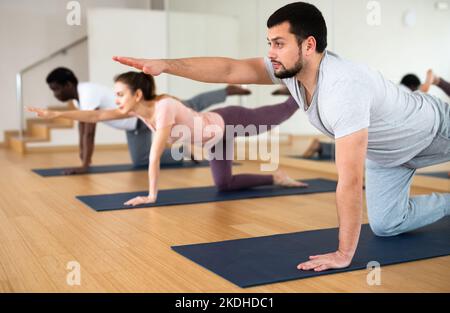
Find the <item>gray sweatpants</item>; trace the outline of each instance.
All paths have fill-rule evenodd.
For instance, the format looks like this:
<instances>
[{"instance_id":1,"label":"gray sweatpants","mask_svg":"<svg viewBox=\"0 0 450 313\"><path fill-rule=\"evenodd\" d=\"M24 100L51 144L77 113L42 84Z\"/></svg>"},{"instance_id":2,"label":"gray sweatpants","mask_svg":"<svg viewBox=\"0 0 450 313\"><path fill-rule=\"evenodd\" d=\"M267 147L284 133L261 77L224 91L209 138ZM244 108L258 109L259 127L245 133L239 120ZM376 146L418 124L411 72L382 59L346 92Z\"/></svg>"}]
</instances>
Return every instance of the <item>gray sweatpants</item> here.
<instances>
[{"instance_id":1,"label":"gray sweatpants","mask_svg":"<svg viewBox=\"0 0 450 313\"><path fill-rule=\"evenodd\" d=\"M440 108L440 125L438 132L430 145L412 159L404 164L396 167L384 167L370 160L366 160L366 196L369 222L374 234L381 236L391 236L413 230L432 223L450 214L450 183L448 183L449 193L435 193L410 197L410 186L416 169L444 162L450 161L450 105L444 103Z\"/></svg>"}]
</instances>

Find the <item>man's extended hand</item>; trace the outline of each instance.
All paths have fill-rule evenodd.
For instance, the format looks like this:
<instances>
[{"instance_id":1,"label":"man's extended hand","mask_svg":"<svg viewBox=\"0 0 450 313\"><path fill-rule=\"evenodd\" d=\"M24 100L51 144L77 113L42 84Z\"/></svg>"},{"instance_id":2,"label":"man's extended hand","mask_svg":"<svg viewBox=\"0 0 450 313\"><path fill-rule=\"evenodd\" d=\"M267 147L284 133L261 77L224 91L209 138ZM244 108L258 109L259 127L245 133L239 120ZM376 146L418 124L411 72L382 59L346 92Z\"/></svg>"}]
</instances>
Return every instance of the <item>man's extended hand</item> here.
<instances>
[{"instance_id":1,"label":"man's extended hand","mask_svg":"<svg viewBox=\"0 0 450 313\"><path fill-rule=\"evenodd\" d=\"M309 257L310 261L298 264L297 268L301 270L313 270L317 272L322 271L329 269L335 269L348 267L350 264L353 256L347 255L339 251L335 251L337 252L327 254L311 256Z\"/></svg>"},{"instance_id":2,"label":"man's extended hand","mask_svg":"<svg viewBox=\"0 0 450 313\"><path fill-rule=\"evenodd\" d=\"M129 57L114 56L113 59L115 61L135 68L140 70L149 75L156 76L162 73L166 68L167 63L163 60L144 59L140 59Z\"/></svg>"}]
</instances>

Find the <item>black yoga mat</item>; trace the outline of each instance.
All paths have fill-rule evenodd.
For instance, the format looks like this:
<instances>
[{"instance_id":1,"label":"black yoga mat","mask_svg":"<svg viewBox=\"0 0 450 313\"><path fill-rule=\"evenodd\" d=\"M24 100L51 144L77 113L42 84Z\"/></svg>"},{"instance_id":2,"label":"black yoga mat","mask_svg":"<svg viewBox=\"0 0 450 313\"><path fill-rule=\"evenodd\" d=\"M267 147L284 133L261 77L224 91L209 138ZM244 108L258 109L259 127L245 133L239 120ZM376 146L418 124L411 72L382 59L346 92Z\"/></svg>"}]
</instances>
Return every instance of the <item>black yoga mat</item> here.
<instances>
[{"instance_id":1,"label":"black yoga mat","mask_svg":"<svg viewBox=\"0 0 450 313\"><path fill-rule=\"evenodd\" d=\"M311 158L306 158L301 156L295 155L291 155L290 158L300 159L314 161L328 162L332 162L336 161L332 158L328 156L326 157L315 156Z\"/></svg>"},{"instance_id":2,"label":"black yoga mat","mask_svg":"<svg viewBox=\"0 0 450 313\"><path fill-rule=\"evenodd\" d=\"M350 267L344 269L328 270L323 272L301 271L296 268L299 263L307 261L310 255L314 255L334 252L338 244L338 229L334 228L243 239L209 243L178 246L172 246L173 250L196 263L242 288L260 285L356 270L366 269L369 262L375 261L382 265L380 266L450 255L450 217L447 217L433 224L411 232L392 237L378 237L373 234L368 224L363 225L358 247Z\"/></svg>"},{"instance_id":3,"label":"black yoga mat","mask_svg":"<svg viewBox=\"0 0 450 313\"><path fill-rule=\"evenodd\" d=\"M422 175L435 177L447 179L450 179L450 177L448 175L448 171L444 171L446 172L427 172L417 173L418 175Z\"/></svg>"},{"instance_id":4,"label":"black yoga mat","mask_svg":"<svg viewBox=\"0 0 450 313\"><path fill-rule=\"evenodd\" d=\"M131 164L118 164L114 165L109 165L93 166L89 167L88 172L84 174L75 174L78 175L92 174L111 173L117 172L138 171L147 170L149 166L135 166ZM161 169L193 168L194 167L205 167L209 166L209 161L200 161L199 163L195 163L191 161L184 161L182 162L166 163L168 164L161 163ZM70 168L50 168L48 169L33 169L33 171L43 177L65 176L62 172Z\"/></svg>"},{"instance_id":5,"label":"black yoga mat","mask_svg":"<svg viewBox=\"0 0 450 313\"><path fill-rule=\"evenodd\" d=\"M77 198L88 206L97 211L126 209L175 205L201 203L257 198L317 193L326 192L335 192L337 183L334 181L323 179L314 179L310 180L303 180L310 185L306 188L303 187L285 188L277 186L263 186L237 191L230 191L222 192L218 191L216 187L212 186L177 189L160 190L158 193L158 198L156 203L146 204L133 207L123 205L123 203L132 198L138 196L144 196L148 194L148 191L125 193L84 196L77 196Z\"/></svg>"}]
</instances>

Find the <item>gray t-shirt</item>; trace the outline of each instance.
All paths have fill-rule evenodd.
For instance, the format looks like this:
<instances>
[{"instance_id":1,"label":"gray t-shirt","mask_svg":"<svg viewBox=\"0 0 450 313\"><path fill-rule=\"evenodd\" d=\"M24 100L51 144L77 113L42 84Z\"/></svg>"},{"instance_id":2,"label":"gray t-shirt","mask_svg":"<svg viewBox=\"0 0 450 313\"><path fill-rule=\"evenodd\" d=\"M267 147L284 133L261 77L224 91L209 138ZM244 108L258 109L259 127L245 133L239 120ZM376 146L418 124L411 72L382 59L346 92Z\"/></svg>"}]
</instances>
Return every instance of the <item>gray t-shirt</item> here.
<instances>
[{"instance_id":1,"label":"gray t-shirt","mask_svg":"<svg viewBox=\"0 0 450 313\"><path fill-rule=\"evenodd\" d=\"M326 51L321 61L317 84L310 106L307 106L304 87L297 81L295 77L281 80L275 77L270 60L266 56L265 61L266 68L274 83L286 85L292 95L307 115L311 124L327 136L337 139L368 127L368 145L367 158L388 167L398 166L410 160L431 143L439 128L440 114L439 106L448 105L441 100L428 94L408 92L385 78L378 72L370 69L366 66L345 60L333 53Z\"/></svg>"}]
</instances>

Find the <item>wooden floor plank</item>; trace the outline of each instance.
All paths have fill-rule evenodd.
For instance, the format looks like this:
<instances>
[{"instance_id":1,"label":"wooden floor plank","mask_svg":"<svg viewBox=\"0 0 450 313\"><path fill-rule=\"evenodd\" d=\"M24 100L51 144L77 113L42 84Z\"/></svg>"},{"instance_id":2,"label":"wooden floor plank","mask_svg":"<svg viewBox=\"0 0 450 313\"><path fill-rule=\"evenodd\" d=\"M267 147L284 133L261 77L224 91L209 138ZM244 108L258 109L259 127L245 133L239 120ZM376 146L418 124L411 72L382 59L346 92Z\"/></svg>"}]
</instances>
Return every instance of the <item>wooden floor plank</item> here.
<instances>
[{"instance_id":1,"label":"wooden floor plank","mask_svg":"<svg viewBox=\"0 0 450 313\"><path fill-rule=\"evenodd\" d=\"M242 289L175 253L170 247L176 245L234 239L333 227L338 223L335 205L335 193L330 193L185 205L103 212L95 212L76 199L75 195L83 195L145 190L147 186L147 175L146 171L69 177L43 178L31 172L31 168L58 167L79 164L76 153L54 151L21 156L0 148L0 167L4 173L0 177L0 292L38 291L43 292L142 292L384 292L398 292L402 291L423 292L450 292L450 256L382 267L382 286L369 286L366 281L367 270L363 270ZM161 173L160 189L211 185L213 181L209 168L167 170ZM96 150L93 164L114 164L130 162L127 150ZM281 167L294 178L335 178L335 174L305 168ZM69 270L66 265L74 260L80 265L81 285L70 286L66 280ZM259 173L259 165L254 162L243 162L243 166L234 167L234 173ZM434 190L432 185L412 188L411 194L425 194ZM362 219L367 222L366 208Z\"/></svg>"}]
</instances>

